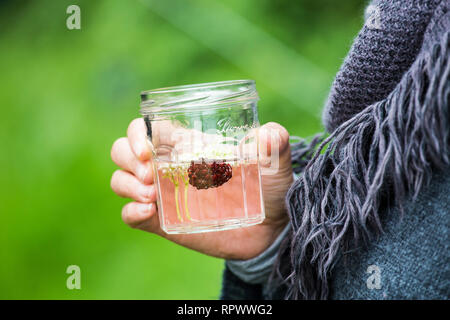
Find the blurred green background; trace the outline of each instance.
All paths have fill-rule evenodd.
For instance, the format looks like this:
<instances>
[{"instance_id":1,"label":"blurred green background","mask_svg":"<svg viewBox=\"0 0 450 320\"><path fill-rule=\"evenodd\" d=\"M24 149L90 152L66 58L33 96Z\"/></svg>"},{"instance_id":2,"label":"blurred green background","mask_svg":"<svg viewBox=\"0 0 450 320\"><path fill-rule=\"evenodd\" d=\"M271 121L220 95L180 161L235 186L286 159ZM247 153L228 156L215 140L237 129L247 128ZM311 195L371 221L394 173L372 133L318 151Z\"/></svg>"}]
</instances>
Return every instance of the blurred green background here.
<instances>
[{"instance_id":1,"label":"blurred green background","mask_svg":"<svg viewBox=\"0 0 450 320\"><path fill-rule=\"evenodd\" d=\"M219 295L223 261L196 253L149 234L129 228L121 222L120 211L127 200L118 198L109 188L110 177L115 168L110 159L110 149L114 140L125 134L129 122L138 115L139 91L174 85L237 79L254 79L261 98L259 108L261 122L278 121L293 134L307 137L322 129L320 112L333 78L363 22L364 0L306 0L244 0L162 1L143 0L65 1L43 0L39 1L0 1L0 164L2 168L0 190L0 299L216 299ZM67 290L65 269L72 263L81 267L81 290ZM81 30L68 30L66 9L72 3L81 7Z\"/></svg>"}]
</instances>

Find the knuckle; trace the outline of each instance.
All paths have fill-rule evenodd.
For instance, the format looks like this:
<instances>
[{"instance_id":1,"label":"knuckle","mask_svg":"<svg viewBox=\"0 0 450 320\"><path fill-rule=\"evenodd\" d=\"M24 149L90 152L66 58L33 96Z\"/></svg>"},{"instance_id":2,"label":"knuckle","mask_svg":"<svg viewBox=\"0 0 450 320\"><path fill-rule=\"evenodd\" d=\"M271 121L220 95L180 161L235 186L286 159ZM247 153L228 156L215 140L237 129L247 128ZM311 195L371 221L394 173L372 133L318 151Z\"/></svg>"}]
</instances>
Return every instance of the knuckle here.
<instances>
[{"instance_id":1,"label":"knuckle","mask_svg":"<svg viewBox=\"0 0 450 320\"><path fill-rule=\"evenodd\" d=\"M119 180L121 174L121 170L117 170L113 172L110 183L111 189L114 191L118 190L117 189L118 180Z\"/></svg>"},{"instance_id":2,"label":"knuckle","mask_svg":"<svg viewBox=\"0 0 450 320\"><path fill-rule=\"evenodd\" d=\"M121 217L123 222L126 223L127 223L127 216L128 208L128 204L127 204L123 206L121 213Z\"/></svg>"},{"instance_id":3,"label":"knuckle","mask_svg":"<svg viewBox=\"0 0 450 320\"><path fill-rule=\"evenodd\" d=\"M131 132L137 128L139 128L142 124L143 119L141 118L137 118L133 120L132 120L129 125L127 130L127 134L130 135L130 131Z\"/></svg>"},{"instance_id":4,"label":"knuckle","mask_svg":"<svg viewBox=\"0 0 450 320\"><path fill-rule=\"evenodd\" d=\"M122 219L125 224L130 225L130 209L131 203L129 203L124 206L123 206L121 214Z\"/></svg>"},{"instance_id":5,"label":"knuckle","mask_svg":"<svg viewBox=\"0 0 450 320\"><path fill-rule=\"evenodd\" d=\"M148 164L147 170L145 170L145 171L140 178L144 184L152 184L154 181L154 174L153 170L152 165Z\"/></svg>"},{"instance_id":6,"label":"knuckle","mask_svg":"<svg viewBox=\"0 0 450 320\"><path fill-rule=\"evenodd\" d=\"M122 146L127 139L126 137L122 137L116 140L115 140L111 148L111 157L113 161L115 160L118 153L119 153Z\"/></svg>"}]
</instances>

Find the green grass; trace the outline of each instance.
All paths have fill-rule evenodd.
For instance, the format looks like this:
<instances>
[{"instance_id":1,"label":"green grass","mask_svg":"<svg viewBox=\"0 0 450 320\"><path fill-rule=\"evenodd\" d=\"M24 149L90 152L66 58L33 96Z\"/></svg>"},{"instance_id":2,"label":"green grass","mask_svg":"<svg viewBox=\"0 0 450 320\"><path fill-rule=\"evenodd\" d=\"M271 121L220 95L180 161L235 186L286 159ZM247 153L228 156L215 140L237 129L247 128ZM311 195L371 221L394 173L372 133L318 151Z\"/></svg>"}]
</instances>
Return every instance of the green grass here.
<instances>
[{"instance_id":1,"label":"green grass","mask_svg":"<svg viewBox=\"0 0 450 320\"><path fill-rule=\"evenodd\" d=\"M121 222L120 211L126 200L115 197L108 184L115 167L108 156L114 140L125 134L129 122L138 115L139 94L141 90L173 85L248 78L255 79L260 96L259 110L261 122L278 121L294 135L309 136L321 130L320 111L332 79L362 22L362 1L335 2L330 0L322 1L191 1L130 1L56 1L44 0L29 2L0 2L0 106L0 164L2 168L0 191L0 262L0 299L217 299L219 292L223 261L196 253L149 234L129 228ZM81 6L82 30L68 31L65 26L66 7L74 2ZM72 264L80 265L82 275L82 289L70 291L66 287L66 267Z\"/></svg>"}]
</instances>

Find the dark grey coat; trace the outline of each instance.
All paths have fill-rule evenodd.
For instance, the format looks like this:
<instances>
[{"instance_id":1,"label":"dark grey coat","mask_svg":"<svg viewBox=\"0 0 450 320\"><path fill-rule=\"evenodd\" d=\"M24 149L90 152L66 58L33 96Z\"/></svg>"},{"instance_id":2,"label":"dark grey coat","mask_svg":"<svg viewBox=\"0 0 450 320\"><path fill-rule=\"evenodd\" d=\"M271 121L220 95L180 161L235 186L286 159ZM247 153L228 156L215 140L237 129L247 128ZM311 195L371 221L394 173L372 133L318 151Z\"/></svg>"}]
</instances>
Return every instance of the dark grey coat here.
<instances>
[{"instance_id":1,"label":"dark grey coat","mask_svg":"<svg viewBox=\"0 0 450 320\"><path fill-rule=\"evenodd\" d=\"M236 273L225 268L222 295L224 299L268 298L317 299L448 299L450 295L449 243L450 181L450 115L449 111L450 85L450 17L448 0L377 0L370 4L366 23L356 39L333 84L324 113L324 122L331 135L321 145L314 155L303 143L293 146L293 162L300 177L289 190L286 200L290 221L290 230L281 246L271 282L250 283L243 267ZM251 262L254 266L263 257L267 263L267 253Z\"/></svg>"}]
</instances>

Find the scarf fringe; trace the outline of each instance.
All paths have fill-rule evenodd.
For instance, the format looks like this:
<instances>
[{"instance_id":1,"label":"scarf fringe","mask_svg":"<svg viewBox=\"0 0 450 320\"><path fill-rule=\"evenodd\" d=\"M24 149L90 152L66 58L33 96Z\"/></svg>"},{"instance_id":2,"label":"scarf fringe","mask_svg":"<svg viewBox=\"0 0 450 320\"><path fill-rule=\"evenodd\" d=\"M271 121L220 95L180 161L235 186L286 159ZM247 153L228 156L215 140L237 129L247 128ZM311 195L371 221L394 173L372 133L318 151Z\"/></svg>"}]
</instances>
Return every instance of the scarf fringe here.
<instances>
[{"instance_id":1,"label":"scarf fringe","mask_svg":"<svg viewBox=\"0 0 450 320\"><path fill-rule=\"evenodd\" d=\"M425 55L419 57L387 98L370 106L342 124L314 150L321 137L315 137L309 146L303 141L293 147L293 163L297 165L296 172L304 168L303 174L291 187L285 200L292 227L290 235L282 245L272 277L277 276L287 287L286 299L327 299L330 293L329 286L330 275L339 255L369 242L383 232L380 214L386 206L402 208L402 203L409 194L415 199L424 185L429 184L432 170L442 169L449 165L449 142L450 122L448 106L450 93L449 76L450 71L449 54L450 33L446 33L441 42L437 44Z\"/></svg>"}]
</instances>

